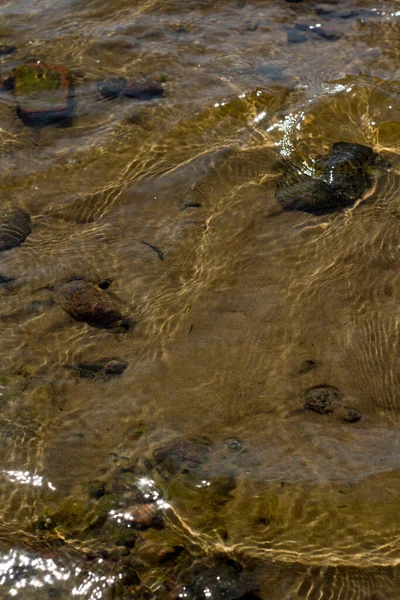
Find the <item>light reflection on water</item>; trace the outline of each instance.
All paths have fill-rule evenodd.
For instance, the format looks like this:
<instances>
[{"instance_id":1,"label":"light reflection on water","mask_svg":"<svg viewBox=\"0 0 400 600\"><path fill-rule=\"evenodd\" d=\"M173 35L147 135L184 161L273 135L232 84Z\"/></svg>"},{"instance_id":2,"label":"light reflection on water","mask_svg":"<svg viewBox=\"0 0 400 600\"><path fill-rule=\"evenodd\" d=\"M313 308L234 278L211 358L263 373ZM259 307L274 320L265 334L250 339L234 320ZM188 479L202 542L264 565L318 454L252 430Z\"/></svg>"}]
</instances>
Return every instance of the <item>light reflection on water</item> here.
<instances>
[{"instance_id":1,"label":"light reflection on water","mask_svg":"<svg viewBox=\"0 0 400 600\"><path fill-rule=\"evenodd\" d=\"M54 491L57 489L50 481L45 482L44 478L43 476L32 474L27 471L9 470L3 472L11 483L18 483L24 485L31 485L34 487L42 487L46 483L47 487Z\"/></svg>"},{"instance_id":2,"label":"light reflection on water","mask_svg":"<svg viewBox=\"0 0 400 600\"><path fill-rule=\"evenodd\" d=\"M59 582L67 582L71 579L73 583L71 590L72 596L80 597L85 600L99 600L103 597L104 591L111 587L117 578L98 575L91 571L83 572L79 566L72 570L60 566L52 559L48 558L34 557L20 551L13 550L0 556L0 585L4 587L9 597L26 598L31 589L43 589L43 593Z\"/></svg>"}]
</instances>

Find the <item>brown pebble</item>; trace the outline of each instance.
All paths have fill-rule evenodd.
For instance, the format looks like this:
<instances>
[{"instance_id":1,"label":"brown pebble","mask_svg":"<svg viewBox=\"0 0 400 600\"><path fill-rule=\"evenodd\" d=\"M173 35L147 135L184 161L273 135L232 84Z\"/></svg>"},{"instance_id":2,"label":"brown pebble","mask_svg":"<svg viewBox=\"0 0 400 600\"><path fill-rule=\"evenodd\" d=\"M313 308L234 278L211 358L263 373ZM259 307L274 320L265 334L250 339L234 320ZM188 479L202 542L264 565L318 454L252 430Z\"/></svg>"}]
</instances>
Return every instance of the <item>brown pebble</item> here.
<instances>
[{"instance_id":1,"label":"brown pebble","mask_svg":"<svg viewBox=\"0 0 400 600\"><path fill-rule=\"evenodd\" d=\"M133 518L133 527L140 529L147 529L153 527L160 527L162 524L162 518L158 508L157 504L152 503L150 504L137 504L129 508L127 511Z\"/></svg>"},{"instance_id":2,"label":"brown pebble","mask_svg":"<svg viewBox=\"0 0 400 600\"><path fill-rule=\"evenodd\" d=\"M115 301L104 292L102 292L90 283L83 280L75 280L65 285L63 291L63 297L61 303L61 307L72 317L77 321L82 321L94 326L103 327L110 327L122 319L122 315Z\"/></svg>"}]
</instances>

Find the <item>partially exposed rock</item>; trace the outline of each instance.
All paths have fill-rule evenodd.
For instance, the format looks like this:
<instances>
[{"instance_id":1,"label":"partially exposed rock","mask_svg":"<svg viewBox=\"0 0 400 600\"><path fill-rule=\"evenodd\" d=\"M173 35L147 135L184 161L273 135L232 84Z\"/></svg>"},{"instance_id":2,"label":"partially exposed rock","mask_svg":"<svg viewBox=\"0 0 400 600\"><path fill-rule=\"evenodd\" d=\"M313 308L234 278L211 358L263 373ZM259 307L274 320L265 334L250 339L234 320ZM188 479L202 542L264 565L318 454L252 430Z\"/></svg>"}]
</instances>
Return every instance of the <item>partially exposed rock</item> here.
<instances>
[{"instance_id":1,"label":"partially exposed rock","mask_svg":"<svg viewBox=\"0 0 400 600\"><path fill-rule=\"evenodd\" d=\"M31 222L29 214L21 210L19 210L7 215L1 219L0 230L0 251L8 250L21 245L26 239L31 232Z\"/></svg>"},{"instance_id":2,"label":"partially exposed rock","mask_svg":"<svg viewBox=\"0 0 400 600\"><path fill-rule=\"evenodd\" d=\"M369 169L374 163L377 157L376 153L370 147L363 145L344 142L340 142L334 144L330 152L316 161L315 166L317 174L328 183L334 191L336 195L347 198L349 203L361 197L364 192L371 186L371 177Z\"/></svg>"},{"instance_id":3,"label":"partially exposed rock","mask_svg":"<svg viewBox=\"0 0 400 600\"><path fill-rule=\"evenodd\" d=\"M77 321L82 321L94 326L109 328L116 324L122 320L122 315L116 301L105 292L103 292L89 282L82 280L76 280L63 285L61 305L66 312Z\"/></svg>"},{"instance_id":4,"label":"partially exposed rock","mask_svg":"<svg viewBox=\"0 0 400 600\"><path fill-rule=\"evenodd\" d=\"M315 177L305 176L286 165L283 181L287 184L283 187L279 187L276 197L283 209L316 213L339 208L350 204L361 197L372 184L371 169L381 162L375 152L367 146L345 142L334 143L330 152L316 160L314 164Z\"/></svg>"},{"instance_id":5,"label":"partially exposed rock","mask_svg":"<svg viewBox=\"0 0 400 600\"><path fill-rule=\"evenodd\" d=\"M51 66L39 61L20 66L15 70L14 93L18 105L17 112L26 125L35 126L64 122L71 118L70 91L70 74L67 68L61 65Z\"/></svg>"}]
</instances>

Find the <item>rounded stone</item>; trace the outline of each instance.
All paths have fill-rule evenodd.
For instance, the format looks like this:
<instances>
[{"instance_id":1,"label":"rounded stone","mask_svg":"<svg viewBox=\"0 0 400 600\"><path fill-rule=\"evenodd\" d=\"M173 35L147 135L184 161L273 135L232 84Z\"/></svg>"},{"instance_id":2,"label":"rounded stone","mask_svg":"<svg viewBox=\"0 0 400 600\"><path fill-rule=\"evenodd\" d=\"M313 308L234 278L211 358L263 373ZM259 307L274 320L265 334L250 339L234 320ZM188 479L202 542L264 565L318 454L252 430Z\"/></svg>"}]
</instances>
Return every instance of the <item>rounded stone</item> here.
<instances>
[{"instance_id":1,"label":"rounded stone","mask_svg":"<svg viewBox=\"0 0 400 600\"><path fill-rule=\"evenodd\" d=\"M108 328L112 326L122 319L122 315L115 301L109 296L95 287L90 283L83 280L77 280L67 283L64 287L61 305L64 311L77 321L82 321L95 326Z\"/></svg>"}]
</instances>

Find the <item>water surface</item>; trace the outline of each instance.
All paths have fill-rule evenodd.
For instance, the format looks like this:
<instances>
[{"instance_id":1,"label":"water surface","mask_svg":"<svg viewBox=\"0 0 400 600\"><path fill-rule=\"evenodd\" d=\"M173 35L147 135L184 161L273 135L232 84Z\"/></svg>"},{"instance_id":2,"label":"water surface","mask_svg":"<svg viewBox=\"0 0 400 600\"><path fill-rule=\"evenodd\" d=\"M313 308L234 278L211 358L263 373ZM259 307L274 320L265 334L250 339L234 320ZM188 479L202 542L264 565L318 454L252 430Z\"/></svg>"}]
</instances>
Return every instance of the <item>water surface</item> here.
<instances>
[{"instance_id":1,"label":"water surface","mask_svg":"<svg viewBox=\"0 0 400 600\"><path fill-rule=\"evenodd\" d=\"M71 127L28 128L17 116L11 93L0 96L1 213L20 206L32 216L32 232L24 244L0 255L0 274L14 281L1 284L1 447L0 597L31 599L191 598L334 599L399 598L400 478L399 377L400 272L399 267L399 68L400 14L398 2L365 0L332 2L165 0L131 1L15 0L1 4L1 43L18 47L16 52L0 59L2 72L33 59L67 66L73 75L77 107ZM274 197L282 158L306 170L338 140L369 145L393 166L374 174L374 185L354 206L322 216L282 210ZM77 323L60 308L60 285L75 277L95 281L114 278L108 293L137 324L125 334ZM111 75L131 77L142 73L164 82L165 97L140 103L127 98L107 102L98 95L95 82ZM357 424L303 410L305 391L320 384L337 387L345 403L362 414ZM130 547L121 543L130 527L124 516L138 488L158 503L165 527L140 530ZM130 364L120 378L81 378L72 366L117 357ZM156 462L154 451L177 439L190 440L201 459L187 452L167 465ZM93 481L105 486L100 499L90 492ZM287 41L290 29L306 37L299 43ZM218 577L232 581L228 592L222 589Z\"/></svg>"}]
</instances>

